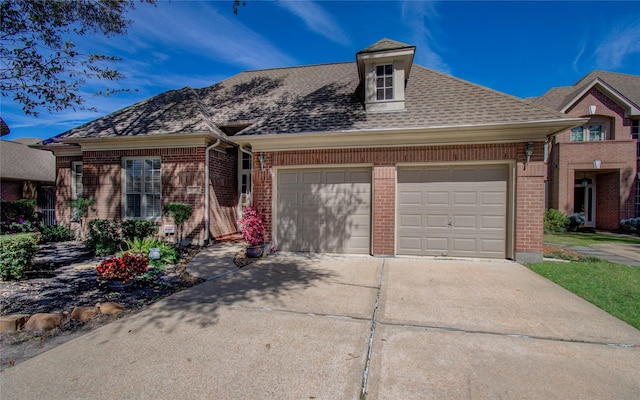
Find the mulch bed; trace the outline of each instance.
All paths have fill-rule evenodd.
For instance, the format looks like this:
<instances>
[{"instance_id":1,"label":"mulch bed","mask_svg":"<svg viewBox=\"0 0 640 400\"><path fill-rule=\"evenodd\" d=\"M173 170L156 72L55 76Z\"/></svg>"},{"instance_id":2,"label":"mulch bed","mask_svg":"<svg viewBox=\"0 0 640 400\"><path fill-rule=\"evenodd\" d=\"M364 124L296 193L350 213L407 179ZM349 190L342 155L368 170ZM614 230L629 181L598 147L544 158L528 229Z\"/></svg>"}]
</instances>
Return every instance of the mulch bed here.
<instances>
[{"instance_id":1,"label":"mulch bed","mask_svg":"<svg viewBox=\"0 0 640 400\"><path fill-rule=\"evenodd\" d=\"M49 332L31 331L0 332L0 371L22 361L123 316L136 312L159 300L172 294L203 282L203 280L189 275L185 265L202 249L197 247L188 247L183 250L181 259L178 264L166 267L166 271L153 282L136 281L131 289L125 292L114 292L109 290L105 282L98 281L95 266L105 257L84 259L79 263L70 263L52 270L41 270L30 274L24 279L16 281L0 281L0 315L69 312L76 306L94 306L99 302L116 302L125 306L126 311L118 315L100 315L85 323L71 320L62 327Z\"/></svg>"}]
</instances>

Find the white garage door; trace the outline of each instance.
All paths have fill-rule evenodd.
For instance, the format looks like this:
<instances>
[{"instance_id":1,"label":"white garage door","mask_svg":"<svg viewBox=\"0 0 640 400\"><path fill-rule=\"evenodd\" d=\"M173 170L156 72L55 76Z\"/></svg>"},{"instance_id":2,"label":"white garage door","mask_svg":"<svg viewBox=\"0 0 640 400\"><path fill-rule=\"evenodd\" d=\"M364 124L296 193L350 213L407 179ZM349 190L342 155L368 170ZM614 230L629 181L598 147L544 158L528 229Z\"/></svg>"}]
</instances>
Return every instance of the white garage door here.
<instances>
[{"instance_id":1,"label":"white garage door","mask_svg":"<svg viewBox=\"0 0 640 400\"><path fill-rule=\"evenodd\" d=\"M398 169L397 242L397 254L409 255L456 256L466 257L506 258L507 184L508 174L506 166L442 166L440 167L415 167Z\"/></svg>"},{"instance_id":2,"label":"white garage door","mask_svg":"<svg viewBox=\"0 0 640 400\"><path fill-rule=\"evenodd\" d=\"M276 227L277 247L282 250L304 252L370 254L371 218L371 170L367 168L348 169L328 168L326 169L311 169L279 170L277 178L277 223Z\"/></svg>"}]
</instances>

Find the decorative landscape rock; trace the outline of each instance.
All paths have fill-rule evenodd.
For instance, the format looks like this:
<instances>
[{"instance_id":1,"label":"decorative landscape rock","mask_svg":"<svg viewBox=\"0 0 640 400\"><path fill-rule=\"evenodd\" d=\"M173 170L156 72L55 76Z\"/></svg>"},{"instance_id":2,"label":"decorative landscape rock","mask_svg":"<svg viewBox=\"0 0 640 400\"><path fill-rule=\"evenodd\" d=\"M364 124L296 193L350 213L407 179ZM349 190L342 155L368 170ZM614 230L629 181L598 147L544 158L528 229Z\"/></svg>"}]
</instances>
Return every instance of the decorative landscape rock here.
<instances>
[{"instance_id":1,"label":"decorative landscape rock","mask_svg":"<svg viewBox=\"0 0 640 400\"><path fill-rule=\"evenodd\" d=\"M95 306L91 307L83 306L75 306L71 314L71 318L78 321L85 322L90 320L97 316L100 312L99 308Z\"/></svg>"},{"instance_id":2,"label":"decorative landscape rock","mask_svg":"<svg viewBox=\"0 0 640 400\"><path fill-rule=\"evenodd\" d=\"M113 302L105 302L103 303L97 303L95 307L99 309L100 313L109 315L112 314L116 314L121 312L125 310L125 308L123 305Z\"/></svg>"},{"instance_id":3,"label":"decorative landscape rock","mask_svg":"<svg viewBox=\"0 0 640 400\"><path fill-rule=\"evenodd\" d=\"M55 328L59 327L63 324L69 319L69 315L66 311L62 313L40 313L34 314L29 318L24 327L24 330L30 331L37 330L51 330Z\"/></svg>"},{"instance_id":4,"label":"decorative landscape rock","mask_svg":"<svg viewBox=\"0 0 640 400\"><path fill-rule=\"evenodd\" d=\"M25 324L29 318L29 314L12 314L6 316L0 317L0 332L9 331L16 331L21 329Z\"/></svg>"}]
</instances>

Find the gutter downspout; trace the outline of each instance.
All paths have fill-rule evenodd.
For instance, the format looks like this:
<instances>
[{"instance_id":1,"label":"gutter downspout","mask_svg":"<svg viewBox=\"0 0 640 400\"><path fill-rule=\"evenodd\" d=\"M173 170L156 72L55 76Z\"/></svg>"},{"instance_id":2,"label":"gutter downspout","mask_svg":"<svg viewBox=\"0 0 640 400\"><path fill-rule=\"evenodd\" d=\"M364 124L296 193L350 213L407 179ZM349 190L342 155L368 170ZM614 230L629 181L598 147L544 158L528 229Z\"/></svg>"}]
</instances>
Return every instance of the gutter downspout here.
<instances>
[{"instance_id":1,"label":"gutter downspout","mask_svg":"<svg viewBox=\"0 0 640 400\"><path fill-rule=\"evenodd\" d=\"M210 240L210 181L210 172L209 167L210 155L210 151L212 149L221 153L225 153L224 151L219 149L214 149L221 143L221 139L218 138L216 142L206 148L205 153L205 213L204 217L205 233L205 245L208 245Z\"/></svg>"}]
</instances>

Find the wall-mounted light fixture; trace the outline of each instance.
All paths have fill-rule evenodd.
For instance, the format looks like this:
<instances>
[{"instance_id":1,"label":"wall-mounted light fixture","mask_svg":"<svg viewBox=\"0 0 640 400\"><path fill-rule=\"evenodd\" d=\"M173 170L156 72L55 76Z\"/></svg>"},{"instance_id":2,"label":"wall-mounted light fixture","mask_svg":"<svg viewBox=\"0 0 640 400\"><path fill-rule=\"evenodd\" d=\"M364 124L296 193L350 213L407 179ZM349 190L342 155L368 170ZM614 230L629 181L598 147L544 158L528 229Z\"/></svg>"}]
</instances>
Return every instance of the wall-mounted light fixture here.
<instances>
[{"instance_id":1,"label":"wall-mounted light fixture","mask_svg":"<svg viewBox=\"0 0 640 400\"><path fill-rule=\"evenodd\" d=\"M589 113L590 115L594 115L596 112L597 106L595 105L590 105L589 108Z\"/></svg>"},{"instance_id":2,"label":"wall-mounted light fixture","mask_svg":"<svg viewBox=\"0 0 640 400\"><path fill-rule=\"evenodd\" d=\"M262 153L259 153L258 159L260 163L261 169L264 169L265 159L264 153L260 152Z\"/></svg>"},{"instance_id":3,"label":"wall-mounted light fixture","mask_svg":"<svg viewBox=\"0 0 640 400\"><path fill-rule=\"evenodd\" d=\"M525 166L529 164L531 156L532 156L534 148L533 142L528 142L524 150L525 152L525 163L524 161Z\"/></svg>"},{"instance_id":4,"label":"wall-mounted light fixture","mask_svg":"<svg viewBox=\"0 0 640 400\"><path fill-rule=\"evenodd\" d=\"M593 165L595 169L600 169L601 165L601 160L593 160Z\"/></svg>"}]
</instances>

